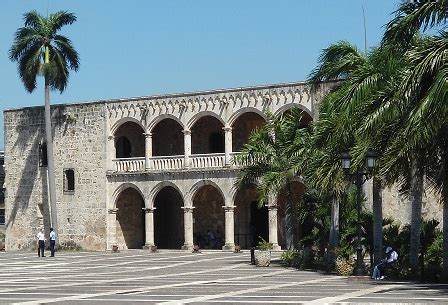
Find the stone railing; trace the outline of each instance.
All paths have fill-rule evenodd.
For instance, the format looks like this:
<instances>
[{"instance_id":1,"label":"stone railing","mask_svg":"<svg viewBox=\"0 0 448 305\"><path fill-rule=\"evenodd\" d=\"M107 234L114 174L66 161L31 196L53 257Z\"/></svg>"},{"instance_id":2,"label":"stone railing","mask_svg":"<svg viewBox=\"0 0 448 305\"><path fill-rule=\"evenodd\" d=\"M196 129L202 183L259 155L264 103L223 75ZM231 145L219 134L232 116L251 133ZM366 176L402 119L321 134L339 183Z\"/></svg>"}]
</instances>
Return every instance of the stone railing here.
<instances>
[{"instance_id":1,"label":"stone railing","mask_svg":"<svg viewBox=\"0 0 448 305\"><path fill-rule=\"evenodd\" d=\"M151 166L150 165L151 170L175 170L182 169L184 166L184 157L183 155L180 155L176 156L168 156L152 157L150 158Z\"/></svg>"},{"instance_id":2,"label":"stone railing","mask_svg":"<svg viewBox=\"0 0 448 305\"><path fill-rule=\"evenodd\" d=\"M150 171L158 171L181 170L185 168L185 159L184 155L177 155L175 156L162 156L150 157L150 163L148 167ZM225 153L215 153L213 154L196 154L190 156L189 169L215 168L225 168ZM137 157L135 158L125 158L113 159L114 168L115 172L141 172L145 171L145 157ZM234 152L230 153L231 163L230 167L240 167L240 164L234 164L234 157L240 152Z\"/></svg>"},{"instance_id":3,"label":"stone railing","mask_svg":"<svg viewBox=\"0 0 448 305\"><path fill-rule=\"evenodd\" d=\"M191 168L217 168L224 167L225 165L225 154L223 153L216 153L214 154L199 154L191 155L190 160L191 158L190 164L191 162Z\"/></svg>"},{"instance_id":4,"label":"stone railing","mask_svg":"<svg viewBox=\"0 0 448 305\"><path fill-rule=\"evenodd\" d=\"M145 169L145 158L143 157L137 157L135 158L127 158L113 159L114 167L115 171L120 172L135 172L144 171Z\"/></svg>"}]
</instances>

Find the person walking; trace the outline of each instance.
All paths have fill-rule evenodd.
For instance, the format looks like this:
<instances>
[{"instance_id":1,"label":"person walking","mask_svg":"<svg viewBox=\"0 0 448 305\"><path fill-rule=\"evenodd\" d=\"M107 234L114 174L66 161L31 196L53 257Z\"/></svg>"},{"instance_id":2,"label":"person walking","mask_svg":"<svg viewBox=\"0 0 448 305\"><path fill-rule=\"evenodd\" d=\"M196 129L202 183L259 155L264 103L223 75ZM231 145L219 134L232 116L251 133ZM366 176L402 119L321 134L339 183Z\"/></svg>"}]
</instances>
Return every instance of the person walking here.
<instances>
[{"instance_id":1,"label":"person walking","mask_svg":"<svg viewBox=\"0 0 448 305\"><path fill-rule=\"evenodd\" d=\"M50 245L51 257L54 257L55 251L55 247L56 235L53 229L54 228L50 228L49 238L50 242Z\"/></svg>"},{"instance_id":2,"label":"person walking","mask_svg":"<svg viewBox=\"0 0 448 305\"><path fill-rule=\"evenodd\" d=\"M38 243L38 257L45 257L44 253L45 243L45 237L42 229L40 229L37 235Z\"/></svg>"}]
</instances>

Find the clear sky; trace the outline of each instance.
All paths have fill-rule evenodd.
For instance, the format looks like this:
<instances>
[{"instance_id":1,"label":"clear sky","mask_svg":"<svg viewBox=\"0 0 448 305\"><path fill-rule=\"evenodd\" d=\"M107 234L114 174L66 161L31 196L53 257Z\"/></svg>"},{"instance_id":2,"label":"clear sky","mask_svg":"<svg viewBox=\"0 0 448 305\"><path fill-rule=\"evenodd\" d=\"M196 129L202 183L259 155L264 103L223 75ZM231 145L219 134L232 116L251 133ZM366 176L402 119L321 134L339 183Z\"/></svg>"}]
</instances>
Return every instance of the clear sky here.
<instances>
[{"instance_id":1,"label":"clear sky","mask_svg":"<svg viewBox=\"0 0 448 305\"><path fill-rule=\"evenodd\" d=\"M173 93L299 81L305 80L315 66L322 49L339 40L346 40L364 50L363 5L365 10L368 48L377 45L382 36L384 25L390 20L399 0L224 0L70 0L1 0L0 17L0 110L44 104L43 79L39 80L38 87L31 95L26 91L18 76L16 63L8 61L8 53L16 30L23 25L23 13L34 9L43 14L64 10L74 13L78 18L77 22L62 29L61 34L68 36L79 53L81 63L79 72L70 74L68 87L64 93L51 92L51 104ZM0 149L4 147L3 128L0 128ZM3 127L3 114L0 121Z\"/></svg>"}]
</instances>

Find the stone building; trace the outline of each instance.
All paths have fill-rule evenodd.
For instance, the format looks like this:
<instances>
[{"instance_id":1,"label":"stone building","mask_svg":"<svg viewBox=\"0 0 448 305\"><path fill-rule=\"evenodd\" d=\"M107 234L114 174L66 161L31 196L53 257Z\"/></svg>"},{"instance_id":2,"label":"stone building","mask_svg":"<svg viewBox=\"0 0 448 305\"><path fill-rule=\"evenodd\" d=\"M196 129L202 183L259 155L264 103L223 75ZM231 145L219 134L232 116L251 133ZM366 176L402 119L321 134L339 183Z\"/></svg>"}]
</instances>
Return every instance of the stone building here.
<instances>
[{"instance_id":1,"label":"stone building","mask_svg":"<svg viewBox=\"0 0 448 305\"><path fill-rule=\"evenodd\" d=\"M324 83L319 92L312 92L308 83L285 84L122 99L52 106L52 125L53 129L59 242L66 246L77 246L91 250L104 250L116 245L122 249L156 246L161 249L191 249L194 243L206 248L234 249L235 245L245 248L251 247L258 235L270 241L278 249L285 246L284 216L285 212L285 196L281 193L271 199L267 206L259 209L254 185L241 188L234 185L239 166L231 161L247 141L252 130L266 123L268 113L279 116L295 107L302 109L304 126L317 118L319 101L332 84ZM6 217L6 247L8 251L34 247L36 232L40 226L49 227L49 208L47 202L47 176L44 122L44 106L5 111ZM305 188L299 180L294 182L293 193L297 199Z\"/></svg>"}]
</instances>

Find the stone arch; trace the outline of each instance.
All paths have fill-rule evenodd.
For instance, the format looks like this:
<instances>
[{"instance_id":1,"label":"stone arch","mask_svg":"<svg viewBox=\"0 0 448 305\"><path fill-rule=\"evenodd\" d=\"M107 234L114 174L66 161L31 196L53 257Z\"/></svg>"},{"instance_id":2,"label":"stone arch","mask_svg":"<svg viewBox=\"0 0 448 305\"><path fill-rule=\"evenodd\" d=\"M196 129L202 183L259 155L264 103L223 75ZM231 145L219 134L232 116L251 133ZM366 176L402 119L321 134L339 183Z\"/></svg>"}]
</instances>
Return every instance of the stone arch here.
<instances>
[{"instance_id":1,"label":"stone arch","mask_svg":"<svg viewBox=\"0 0 448 305\"><path fill-rule=\"evenodd\" d=\"M122 189L116 196L115 204L117 212L116 217L117 222L116 233L117 243L120 249L140 249L144 246L145 240L145 218L143 209L145 208L145 201L139 189L131 186Z\"/></svg>"},{"instance_id":2,"label":"stone arch","mask_svg":"<svg viewBox=\"0 0 448 305\"><path fill-rule=\"evenodd\" d=\"M191 193L191 202L194 207L193 215L194 219L193 230L194 244L199 245L200 248L217 249L221 249L224 243L225 220L223 207L225 204L225 198L223 193L217 184L210 181L201 181L195 184Z\"/></svg>"},{"instance_id":3,"label":"stone arch","mask_svg":"<svg viewBox=\"0 0 448 305\"><path fill-rule=\"evenodd\" d=\"M191 129L197 121L204 117L209 116L213 117L220 121L223 126L225 126L225 123L221 116L214 112L210 111L201 111L193 116L188 122L186 125L187 129L191 130Z\"/></svg>"},{"instance_id":4,"label":"stone arch","mask_svg":"<svg viewBox=\"0 0 448 305\"><path fill-rule=\"evenodd\" d=\"M161 190L166 187L169 186L173 188L181 195L182 199L185 203L185 199L183 195L182 196L183 193L178 186L174 183L170 181L163 181L154 186L150 192L150 199L148 200L149 204L148 208L153 208L153 205L154 199Z\"/></svg>"},{"instance_id":5,"label":"stone arch","mask_svg":"<svg viewBox=\"0 0 448 305\"><path fill-rule=\"evenodd\" d=\"M110 134L113 135L114 135L119 128L120 127L124 124L130 122L138 124L143 130L144 132L145 130L145 128L141 121L132 117L123 117L118 120L111 126L110 130Z\"/></svg>"},{"instance_id":6,"label":"stone arch","mask_svg":"<svg viewBox=\"0 0 448 305\"><path fill-rule=\"evenodd\" d=\"M231 115L228 121L228 125L230 126L234 125L233 124L238 118L239 117L245 113L251 112L255 113L259 115L267 121L268 119L267 115L262 111L256 108L252 107L245 107L238 110Z\"/></svg>"},{"instance_id":7,"label":"stone arch","mask_svg":"<svg viewBox=\"0 0 448 305\"><path fill-rule=\"evenodd\" d=\"M197 154L224 153L225 149L224 128L223 120L215 114L211 115L204 115L194 122L190 129L191 131L191 154ZM206 111L201 113L207 113Z\"/></svg>"},{"instance_id":8,"label":"stone arch","mask_svg":"<svg viewBox=\"0 0 448 305\"><path fill-rule=\"evenodd\" d=\"M144 129L140 123L136 123L135 120L127 120L121 124L114 130L114 134L115 158L122 158L145 157L145 142Z\"/></svg>"},{"instance_id":9,"label":"stone arch","mask_svg":"<svg viewBox=\"0 0 448 305\"><path fill-rule=\"evenodd\" d=\"M178 120L173 119L173 116L166 116L165 118L160 120L153 126L151 130L152 136L152 156L163 156L184 155L184 133L183 135L184 126L180 124Z\"/></svg>"},{"instance_id":10,"label":"stone arch","mask_svg":"<svg viewBox=\"0 0 448 305\"><path fill-rule=\"evenodd\" d=\"M185 126L183 122L177 117L173 115L169 114L163 114L156 116L148 125L147 131L152 132L153 128L160 122L165 119L171 119L175 121L181 125L184 130Z\"/></svg>"},{"instance_id":11,"label":"stone arch","mask_svg":"<svg viewBox=\"0 0 448 305\"><path fill-rule=\"evenodd\" d=\"M267 121L267 116L259 111L243 111L232 123L232 151L235 152L241 151L244 145L248 143L251 133L255 130L265 125ZM245 109L250 109L249 107Z\"/></svg>"},{"instance_id":12,"label":"stone arch","mask_svg":"<svg viewBox=\"0 0 448 305\"><path fill-rule=\"evenodd\" d=\"M268 241L268 235L269 231L268 224L268 211L266 206L258 208L258 193L256 188L256 184L252 183L251 184L239 187L235 194L234 200L236 208L235 209L235 243L241 247L246 249L257 245L259 236Z\"/></svg>"},{"instance_id":13,"label":"stone arch","mask_svg":"<svg viewBox=\"0 0 448 305\"><path fill-rule=\"evenodd\" d=\"M145 197L139 187L132 183L127 182L127 183L120 184L114 191L112 194L113 208L116 208L116 202L120 193L129 188L135 189L142 197L144 201L146 209L148 206L146 202Z\"/></svg>"},{"instance_id":14,"label":"stone arch","mask_svg":"<svg viewBox=\"0 0 448 305\"><path fill-rule=\"evenodd\" d=\"M192 199L194 198L196 192L203 186L210 185L217 189L223 198L225 198L224 192L223 192L221 188L218 184L211 180L201 180L197 182L193 184L193 185L190 189L185 197L186 201L192 203Z\"/></svg>"},{"instance_id":15,"label":"stone arch","mask_svg":"<svg viewBox=\"0 0 448 305\"><path fill-rule=\"evenodd\" d=\"M289 103L280 107L280 108L275 111L274 115L275 117L280 115L288 110L295 108L298 108L302 110L306 113L312 118L313 118L311 110L301 104L293 103Z\"/></svg>"},{"instance_id":16,"label":"stone arch","mask_svg":"<svg viewBox=\"0 0 448 305\"><path fill-rule=\"evenodd\" d=\"M184 242L184 212L182 208L184 202L182 194L175 184L169 182L165 183L163 182L158 184L157 191L152 199L154 210L154 240L156 246L162 249L181 249Z\"/></svg>"}]
</instances>

